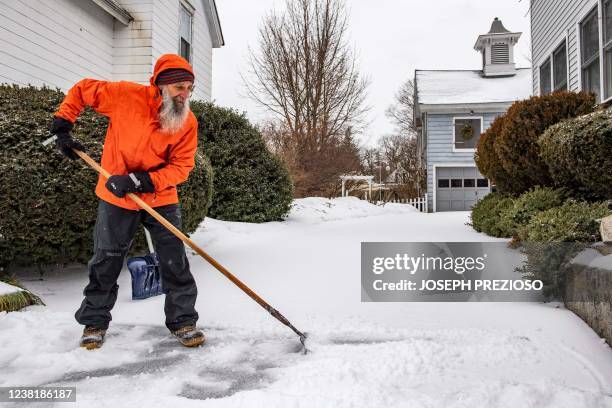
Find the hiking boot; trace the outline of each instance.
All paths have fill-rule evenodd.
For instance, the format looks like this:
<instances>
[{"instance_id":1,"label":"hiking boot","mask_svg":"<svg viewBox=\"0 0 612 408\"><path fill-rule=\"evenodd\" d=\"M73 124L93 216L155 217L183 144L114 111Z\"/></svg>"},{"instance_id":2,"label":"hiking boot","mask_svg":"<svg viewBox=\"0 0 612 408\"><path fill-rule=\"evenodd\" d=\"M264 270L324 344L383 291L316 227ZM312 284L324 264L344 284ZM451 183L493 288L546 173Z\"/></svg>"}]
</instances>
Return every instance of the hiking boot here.
<instances>
[{"instance_id":1,"label":"hiking boot","mask_svg":"<svg viewBox=\"0 0 612 408\"><path fill-rule=\"evenodd\" d=\"M90 326L86 326L83 332L83 334L80 340L80 347L83 347L89 350L100 348L103 344L106 331L105 329L98 328Z\"/></svg>"},{"instance_id":2,"label":"hiking boot","mask_svg":"<svg viewBox=\"0 0 612 408\"><path fill-rule=\"evenodd\" d=\"M202 345L205 341L205 337L202 331L198 329L193 325L189 325L172 332L172 333L179 341L183 345L187 347L194 347Z\"/></svg>"}]
</instances>

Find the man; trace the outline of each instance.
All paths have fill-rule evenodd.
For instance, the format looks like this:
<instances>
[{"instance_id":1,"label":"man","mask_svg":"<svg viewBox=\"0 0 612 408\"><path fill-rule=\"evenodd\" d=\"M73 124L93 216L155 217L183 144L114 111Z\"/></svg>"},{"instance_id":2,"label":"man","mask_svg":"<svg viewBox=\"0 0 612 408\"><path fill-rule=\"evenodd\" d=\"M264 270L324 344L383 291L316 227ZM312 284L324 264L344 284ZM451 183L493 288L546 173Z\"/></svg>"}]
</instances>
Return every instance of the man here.
<instances>
[{"instance_id":1,"label":"man","mask_svg":"<svg viewBox=\"0 0 612 408\"><path fill-rule=\"evenodd\" d=\"M95 191L100 199L94 233L94 254L88 264L89 282L84 291L85 298L74 316L85 328L79 345L88 349L98 348L102 345L111 317L111 310L116 302L118 289L117 280L137 228L141 222L151 233L159 260L165 298L165 324L183 345L190 347L202 345L205 340L203 333L195 327L199 315L195 309L197 288L190 270L183 243L125 194L134 192L180 230L181 217L176 186L186 180L194 165L194 158L197 146L197 120L189 108L189 99L195 79L192 68L187 61L177 55L165 54L156 62L149 86L128 82L112 82L84 79L71 88L55 115L51 132L57 136L56 146L66 156L72 159L78 158L72 149L84 150L83 146L69 135L74 123L85 105L110 118L100 165L113 175L107 180L100 175Z\"/></svg>"}]
</instances>

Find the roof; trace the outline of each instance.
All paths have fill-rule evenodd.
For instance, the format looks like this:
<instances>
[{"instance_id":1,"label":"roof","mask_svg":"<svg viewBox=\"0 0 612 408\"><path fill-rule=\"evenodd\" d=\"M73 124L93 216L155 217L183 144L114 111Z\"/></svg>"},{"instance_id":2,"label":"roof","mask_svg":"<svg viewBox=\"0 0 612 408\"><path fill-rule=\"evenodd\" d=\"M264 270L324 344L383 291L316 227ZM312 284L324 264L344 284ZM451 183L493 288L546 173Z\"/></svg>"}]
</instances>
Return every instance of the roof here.
<instances>
[{"instance_id":1,"label":"roof","mask_svg":"<svg viewBox=\"0 0 612 408\"><path fill-rule=\"evenodd\" d=\"M511 32L503 26L503 24L499 18L495 17L495 18L490 29L489 34L507 33Z\"/></svg>"},{"instance_id":2,"label":"roof","mask_svg":"<svg viewBox=\"0 0 612 408\"><path fill-rule=\"evenodd\" d=\"M517 43L522 33L518 32L511 32L505 28L502 22L499 18L495 17L492 23L490 30L487 34L483 34L479 35L475 44L474 48L478 51L482 51L485 47L492 40L500 40L507 39L512 40Z\"/></svg>"},{"instance_id":3,"label":"roof","mask_svg":"<svg viewBox=\"0 0 612 408\"><path fill-rule=\"evenodd\" d=\"M415 83L417 91L417 103L422 105L475 104L489 103L512 102L531 97L532 79L531 68L518 68L516 76L498 77L484 77L481 70L451 70L447 71L425 70L415 70Z\"/></svg>"},{"instance_id":4,"label":"roof","mask_svg":"<svg viewBox=\"0 0 612 408\"><path fill-rule=\"evenodd\" d=\"M213 48L219 48L225 45L225 43L221 27L221 23L217 9L215 0L208 0L208 8L205 9L205 13L209 21L210 25L210 31L212 39L213 44Z\"/></svg>"},{"instance_id":5,"label":"roof","mask_svg":"<svg viewBox=\"0 0 612 408\"><path fill-rule=\"evenodd\" d=\"M115 0L94 0L92 1L124 25L128 25L134 19L130 13L118 4L117 4Z\"/></svg>"}]
</instances>

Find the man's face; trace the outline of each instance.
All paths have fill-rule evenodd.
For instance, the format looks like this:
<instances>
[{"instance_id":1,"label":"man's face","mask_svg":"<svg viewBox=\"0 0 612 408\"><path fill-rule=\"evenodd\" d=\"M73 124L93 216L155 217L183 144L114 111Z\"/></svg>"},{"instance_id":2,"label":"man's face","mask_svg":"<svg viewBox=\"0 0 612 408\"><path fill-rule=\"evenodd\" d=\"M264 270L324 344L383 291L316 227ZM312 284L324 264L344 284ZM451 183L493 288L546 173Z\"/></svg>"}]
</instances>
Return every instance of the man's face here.
<instances>
[{"instance_id":1,"label":"man's face","mask_svg":"<svg viewBox=\"0 0 612 408\"><path fill-rule=\"evenodd\" d=\"M175 111L180 111L183 107L190 96L193 89L193 83L189 81L184 81L166 85L165 87L168 93L168 96L172 99Z\"/></svg>"},{"instance_id":2,"label":"man's face","mask_svg":"<svg viewBox=\"0 0 612 408\"><path fill-rule=\"evenodd\" d=\"M168 132L173 132L177 131L182 127L186 120L190 111L189 106L189 99L190 95L193 90L193 83L189 81L186 81L163 85L159 85L162 95L162 104L159 113L159 118L162 130Z\"/></svg>"}]
</instances>

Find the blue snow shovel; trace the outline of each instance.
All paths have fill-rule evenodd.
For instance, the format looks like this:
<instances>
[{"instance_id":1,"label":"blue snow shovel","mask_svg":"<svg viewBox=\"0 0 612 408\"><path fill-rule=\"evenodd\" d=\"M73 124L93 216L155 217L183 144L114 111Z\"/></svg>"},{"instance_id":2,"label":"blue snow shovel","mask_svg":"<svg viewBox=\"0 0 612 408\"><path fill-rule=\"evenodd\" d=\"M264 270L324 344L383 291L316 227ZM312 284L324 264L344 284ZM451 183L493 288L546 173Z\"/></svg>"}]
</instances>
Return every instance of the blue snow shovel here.
<instances>
[{"instance_id":1,"label":"blue snow shovel","mask_svg":"<svg viewBox=\"0 0 612 408\"><path fill-rule=\"evenodd\" d=\"M132 299L137 300L144 299L162 294L162 284L160 272L159 262L154 250L150 234L146 228L144 228L146 238L149 250L149 254L144 256L128 258L127 265L131 275L132 283Z\"/></svg>"}]
</instances>

